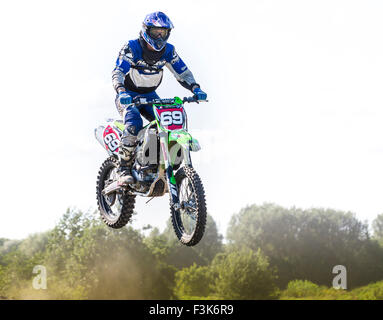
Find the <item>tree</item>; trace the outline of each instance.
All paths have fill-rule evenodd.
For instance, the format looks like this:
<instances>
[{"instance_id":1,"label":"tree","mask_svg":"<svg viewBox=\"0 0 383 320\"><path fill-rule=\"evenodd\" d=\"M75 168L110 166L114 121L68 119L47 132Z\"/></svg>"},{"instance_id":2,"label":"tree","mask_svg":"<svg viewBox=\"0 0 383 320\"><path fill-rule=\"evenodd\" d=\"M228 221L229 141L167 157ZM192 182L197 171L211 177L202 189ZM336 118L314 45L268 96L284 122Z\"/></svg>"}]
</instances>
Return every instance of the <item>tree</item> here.
<instances>
[{"instance_id":1,"label":"tree","mask_svg":"<svg viewBox=\"0 0 383 320\"><path fill-rule=\"evenodd\" d=\"M25 254L30 257L37 253L41 252L40 253L45 251L46 247L48 244L48 240L50 236L50 231L46 231L48 232L37 233L30 235L25 239L19 242L18 249L19 250Z\"/></svg>"},{"instance_id":2,"label":"tree","mask_svg":"<svg viewBox=\"0 0 383 320\"><path fill-rule=\"evenodd\" d=\"M21 241L19 240L11 240L3 238L1 238L0 241L0 257L12 251L16 251ZM1 264L1 260L0 258L0 262Z\"/></svg>"},{"instance_id":3,"label":"tree","mask_svg":"<svg viewBox=\"0 0 383 320\"><path fill-rule=\"evenodd\" d=\"M80 299L86 298L91 299L169 299L172 293L172 287L174 275L174 270L161 263L146 244L142 235L131 227L126 227L119 229L110 229L102 223L97 215L69 209L52 232L47 246L46 261L50 268L50 282L56 290L54 294L61 299L75 298Z\"/></svg>"},{"instance_id":4,"label":"tree","mask_svg":"<svg viewBox=\"0 0 383 320\"><path fill-rule=\"evenodd\" d=\"M109 228L102 223L97 214L89 212L85 213L74 209L68 209L54 229L46 233L33 235L17 243L10 251L8 246L6 252L0 255L0 295L16 299L48 299L170 299L173 293L174 275L176 271L161 260L161 254L153 254L158 251L155 242L151 247L147 245L142 234L131 227L125 227L117 230ZM48 280L48 290L36 290L32 289L33 268L37 265L42 265L47 268Z\"/></svg>"},{"instance_id":5,"label":"tree","mask_svg":"<svg viewBox=\"0 0 383 320\"><path fill-rule=\"evenodd\" d=\"M244 300L267 299L275 299L278 295L278 291L275 283L276 277L276 270L270 267L267 257L260 250L254 251L249 248L243 247L241 248L233 248L227 252L223 253L217 255L212 264L212 271L215 275L215 281L213 287L213 292L219 297L226 299L239 299Z\"/></svg>"},{"instance_id":6,"label":"tree","mask_svg":"<svg viewBox=\"0 0 383 320\"><path fill-rule=\"evenodd\" d=\"M254 205L246 207L232 217L227 233L227 237L231 243L246 246L254 250L260 248L269 259L270 265L277 268L279 277L278 284L281 288L285 287L290 280L298 279L309 280L320 285L330 285L332 280L332 268L336 265L344 265L353 275L349 280L348 287L354 287L383 278L382 252L370 239L368 231L368 225L357 220L354 214L328 209L315 209L303 210L294 208L288 209L272 204L265 204L261 206Z\"/></svg>"},{"instance_id":7,"label":"tree","mask_svg":"<svg viewBox=\"0 0 383 320\"><path fill-rule=\"evenodd\" d=\"M205 264L209 264L214 258L217 254L223 251L223 246L222 242L224 237L218 232L218 228L216 223L210 214L207 218L206 226L204 235L202 239L194 248L203 259Z\"/></svg>"},{"instance_id":8,"label":"tree","mask_svg":"<svg viewBox=\"0 0 383 320\"><path fill-rule=\"evenodd\" d=\"M372 223L373 233L374 238L378 240L383 241L383 213L381 214L380 214L374 219Z\"/></svg>"},{"instance_id":9,"label":"tree","mask_svg":"<svg viewBox=\"0 0 383 320\"><path fill-rule=\"evenodd\" d=\"M282 297L280 298L297 298L314 297L318 295L323 288L321 288L317 285L309 281L305 280L294 280L289 282L286 289L282 293Z\"/></svg>"},{"instance_id":10,"label":"tree","mask_svg":"<svg viewBox=\"0 0 383 320\"><path fill-rule=\"evenodd\" d=\"M174 290L175 296L179 299L192 298L197 296L200 297L208 297L211 291L210 286L212 282L210 271L208 266L198 266L194 263L193 265L188 268L183 269L178 271L175 275L175 285Z\"/></svg>"},{"instance_id":11,"label":"tree","mask_svg":"<svg viewBox=\"0 0 383 320\"><path fill-rule=\"evenodd\" d=\"M223 246L222 242L223 236L219 234L217 226L213 218L208 214L204 235L201 241L196 246L190 247L181 244L176 237L172 225L171 219L168 220L167 225L164 231L161 235L167 242L168 250L168 254L166 258L167 263L174 266L179 269L186 268L194 264L201 265L208 265L212 261L216 254L223 250Z\"/></svg>"}]
</instances>

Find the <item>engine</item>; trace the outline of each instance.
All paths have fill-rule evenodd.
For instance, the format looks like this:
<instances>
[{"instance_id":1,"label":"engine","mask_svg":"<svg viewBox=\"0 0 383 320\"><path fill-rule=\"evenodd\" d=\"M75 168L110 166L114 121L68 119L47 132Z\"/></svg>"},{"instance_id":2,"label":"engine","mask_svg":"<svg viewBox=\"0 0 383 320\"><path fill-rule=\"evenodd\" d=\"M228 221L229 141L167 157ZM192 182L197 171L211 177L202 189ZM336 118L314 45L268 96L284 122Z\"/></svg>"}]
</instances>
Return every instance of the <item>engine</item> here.
<instances>
[{"instance_id":1,"label":"engine","mask_svg":"<svg viewBox=\"0 0 383 320\"><path fill-rule=\"evenodd\" d=\"M159 140L157 136L157 132L156 128L149 128L140 131L137 138L138 140L138 144L136 150L136 162L139 166L144 167L158 165L159 163Z\"/></svg>"},{"instance_id":2,"label":"engine","mask_svg":"<svg viewBox=\"0 0 383 320\"><path fill-rule=\"evenodd\" d=\"M137 185L138 191L142 192L146 192L156 177L159 163L159 140L157 136L157 132L156 128L147 128L140 131L137 138L138 142L136 149L135 156L135 161L132 169L132 173L134 177L137 181Z\"/></svg>"}]
</instances>

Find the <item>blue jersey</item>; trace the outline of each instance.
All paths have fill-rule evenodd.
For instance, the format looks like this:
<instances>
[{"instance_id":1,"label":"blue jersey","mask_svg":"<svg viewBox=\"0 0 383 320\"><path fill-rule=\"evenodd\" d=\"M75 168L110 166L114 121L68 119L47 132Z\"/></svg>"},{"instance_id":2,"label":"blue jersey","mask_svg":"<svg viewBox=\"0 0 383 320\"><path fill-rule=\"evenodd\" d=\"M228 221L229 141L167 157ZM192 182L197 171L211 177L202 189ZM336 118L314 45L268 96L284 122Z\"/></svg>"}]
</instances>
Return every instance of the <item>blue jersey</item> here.
<instances>
[{"instance_id":1,"label":"blue jersey","mask_svg":"<svg viewBox=\"0 0 383 320\"><path fill-rule=\"evenodd\" d=\"M113 88L117 91L119 87L124 87L125 89L139 93L148 93L156 90L162 81L163 73L163 67L166 66L173 74L178 81L187 89L192 90L199 86L195 81L193 75L182 60L177 54L173 45L167 43L160 56L154 63L149 64L144 58L144 54L143 49L140 43L140 39L130 41L124 45L120 52L116 62L116 66L112 73Z\"/></svg>"}]
</instances>

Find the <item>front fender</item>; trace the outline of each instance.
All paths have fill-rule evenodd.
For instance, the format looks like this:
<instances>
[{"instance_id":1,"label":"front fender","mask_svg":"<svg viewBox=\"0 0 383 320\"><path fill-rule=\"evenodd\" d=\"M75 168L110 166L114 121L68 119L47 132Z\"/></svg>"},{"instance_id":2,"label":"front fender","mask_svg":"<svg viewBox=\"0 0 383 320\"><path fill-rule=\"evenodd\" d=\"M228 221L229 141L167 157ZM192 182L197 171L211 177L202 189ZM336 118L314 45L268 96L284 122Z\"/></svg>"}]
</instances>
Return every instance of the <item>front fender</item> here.
<instances>
[{"instance_id":1,"label":"front fender","mask_svg":"<svg viewBox=\"0 0 383 320\"><path fill-rule=\"evenodd\" d=\"M170 131L169 138L169 142L174 141L181 145L184 149L194 151L199 151L201 148L197 139L194 139L187 131L183 130L173 130L175 131Z\"/></svg>"}]
</instances>

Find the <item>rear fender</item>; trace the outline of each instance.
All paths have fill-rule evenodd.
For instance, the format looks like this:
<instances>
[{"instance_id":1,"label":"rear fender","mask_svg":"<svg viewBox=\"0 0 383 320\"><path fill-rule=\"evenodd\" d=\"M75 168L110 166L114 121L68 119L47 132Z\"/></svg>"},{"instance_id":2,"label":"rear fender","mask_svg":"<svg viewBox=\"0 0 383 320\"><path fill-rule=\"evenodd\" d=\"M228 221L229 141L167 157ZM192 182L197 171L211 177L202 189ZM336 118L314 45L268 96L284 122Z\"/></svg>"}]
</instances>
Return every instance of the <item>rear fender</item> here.
<instances>
[{"instance_id":1,"label":"rear fender","mask_svg":"<svg viewBox=\"0 0 383 320\"><path fill-rule=\"evenodd\" d=\"M101 125L95 129L95 136L97 140L101 145L108 153L110 155L115 154L113 155L118 155L119 148L122 132L124 125L117 121L112 119L108 119L105 124Z\"/></svg>"}]
</instances>

